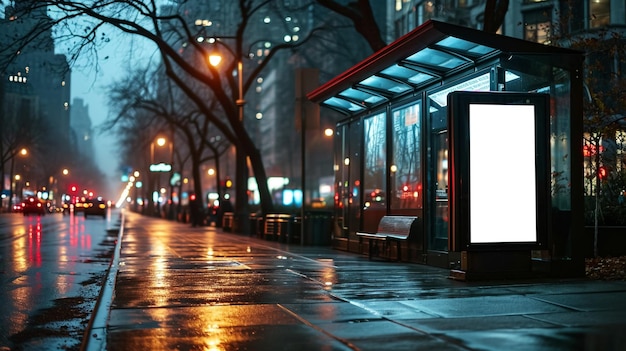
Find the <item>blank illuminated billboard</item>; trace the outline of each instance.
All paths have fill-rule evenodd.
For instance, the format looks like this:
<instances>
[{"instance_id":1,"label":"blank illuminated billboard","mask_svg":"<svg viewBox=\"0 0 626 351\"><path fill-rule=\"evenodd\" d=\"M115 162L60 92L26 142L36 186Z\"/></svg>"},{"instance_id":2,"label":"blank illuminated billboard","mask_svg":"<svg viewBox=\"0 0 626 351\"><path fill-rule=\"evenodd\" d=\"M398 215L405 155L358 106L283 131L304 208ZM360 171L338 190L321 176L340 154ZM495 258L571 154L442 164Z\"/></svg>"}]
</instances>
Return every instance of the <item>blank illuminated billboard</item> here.
<instances>
[{"instance_id":1,"label":"blank illuminated billboard","mask_svg":"<svg viewBox=\"0 0 626 351\"><path fill-rule=\"evenodd\" d=\"M537 193L536 174L535 105L477 104L469 103L469 146L470 240L470 244L491 243L520 243L537 241Z\"/></svg>"}]
</instances>

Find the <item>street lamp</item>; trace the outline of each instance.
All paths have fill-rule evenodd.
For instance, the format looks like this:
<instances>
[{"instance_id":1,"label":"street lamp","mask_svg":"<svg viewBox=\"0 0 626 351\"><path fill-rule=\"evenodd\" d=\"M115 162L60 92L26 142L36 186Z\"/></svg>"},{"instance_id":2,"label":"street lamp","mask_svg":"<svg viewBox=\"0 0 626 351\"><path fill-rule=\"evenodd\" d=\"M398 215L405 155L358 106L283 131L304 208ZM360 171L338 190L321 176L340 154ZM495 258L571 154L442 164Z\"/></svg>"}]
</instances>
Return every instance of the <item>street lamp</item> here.
<instances>
[{"instance_id":1,"label":"street lamp","mask_svg":"<svg viewBox=\"0 0 626 351\"><path fill-rule=\"evenodd\" d=\"M173 170L173 140L169 142L170 160L170 165L164 165L162 161L158 164L155 164L155 143L158 147L162 147L168 142L167 138L163 137L159 137L151 142L150 147L150 172L153 173L157 172L159 174L157 178L157 191L152 190L154 186L153 177L150 177L152 185L151 183L149 187L150 191L154 191L151 195L153 200L153 208L160 216L160 209L161 189L161 177L160 173L165 172L171 173ZM155 200L154 196L155 192L157 194L157 198Z\"/></svg>"},{"instance_id":2,"label":"street lamp","mask_svg":"<svg viewBox=\"0 0 626 351\"><path fill-rule=\"evenodd\" d=\"M237 145L236 150L236 164L235 175L237 188L236 205L236 219L234 222L234 226L238 226L233 231L240 231L247 222L247 204L246 191L242 190L242 187L247 187L247 165L241 145ZM243 91L243 63L240 57L236 57L237 61L238 93L237 99L235 102L238 108L238 118L240 123L243 123L244 117L244 107L245 103ZM221 60L222 60L220 55L216 53L211 53L208 58L209 63L214 67L220 64ZM225 44L224 46L235 56L229 48Z\"/></svg>"},{"instance_id":3,"label":"street lamp","mask_svg":"<svg viewBox=\"0 0 626 351\"><path fill-rule=\"evenodd\" d=\"M11 157L10 178L11 182L9 192L8 210L11 211L12 203L15 190L16 181L13 181L14 174L15 160L16 155L20 155L20 156L24 157L28 155L28 152L26 148L21 148L20 150L14 153ZM18 179L15 180L19 180L19 177ZM20 198L21 200L21 195Z\"/></svg>"}]
</instances>

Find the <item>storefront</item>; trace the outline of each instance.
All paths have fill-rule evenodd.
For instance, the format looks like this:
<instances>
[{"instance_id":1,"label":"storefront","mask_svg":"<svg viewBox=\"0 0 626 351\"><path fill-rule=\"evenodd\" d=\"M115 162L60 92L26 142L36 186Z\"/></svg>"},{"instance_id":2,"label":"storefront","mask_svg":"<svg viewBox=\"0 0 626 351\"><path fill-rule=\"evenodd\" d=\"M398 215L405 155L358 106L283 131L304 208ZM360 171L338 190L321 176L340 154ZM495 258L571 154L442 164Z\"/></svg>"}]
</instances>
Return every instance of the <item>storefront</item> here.
<instances>
[{"instance_id":1,"label":"storefront","mask_svg":"<svg viewBox=\"0 0 626 351\"><path fill-rule=\"evenodd\" d=\"M524 273L539 272L561 276L584 275L582 208L582 77L582 52L539 44L435 21L429 21L307 95L310 100L345 116L336 126L335 147L335 216L333 246L338 249L365 254L368 244L356 235L357 231L376 232L378 223L383 215L406 215L419 217L419 232L401 243L402 257L407 260L485 276L518 270ZM538 120L533 120L535 144L529 143L538 160L534 183L536 205L534 223L537 232L532 240L506 240L507 232L525 222L523 207L514 205L524 190L524 182L517 177L516 152L529 154L517 145L525 140L514 137L520 133L517 122L510 119L507 113L482 125L480 136L469 137L467 129L453 134L448 102L449 94L457 91L535 94L546 97L545 126ZM473 168L482 170L481 175L473 175L473 183L482 178L480 192L486 200L473 207L472 213L491 207L495 216L507 215L505 221L496 221L503 240L494 239L487 245L474 245L469 237L470 223L463 211L464 206L469 206L468 193L461 185L469 179L470 163L464 161L470 140L494 139L481 154L486 162ZM479 191L475 189L472 198L477 198ZM456 149L456 160L450 159ZM507 269L505 261L513 261Z\"/></svg>"}]
</instances>

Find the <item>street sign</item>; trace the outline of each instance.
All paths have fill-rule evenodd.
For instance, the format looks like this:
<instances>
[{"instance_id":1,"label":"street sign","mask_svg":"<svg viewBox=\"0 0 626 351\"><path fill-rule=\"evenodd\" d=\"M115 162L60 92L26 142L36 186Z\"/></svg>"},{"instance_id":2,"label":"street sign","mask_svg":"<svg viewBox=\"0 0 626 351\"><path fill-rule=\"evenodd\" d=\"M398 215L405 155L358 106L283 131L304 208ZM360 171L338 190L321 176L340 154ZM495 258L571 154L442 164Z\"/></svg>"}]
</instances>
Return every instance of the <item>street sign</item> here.
<instances>
[{"instance_id":1,"label":"street sign","mask_svg":"<svg viewBox=\"0 0 626 351\"><path fill-rule=\"evenodd\" d=\"M151 172L170 172L172 168L173 167L169 164L164 163L160 163L158 164L151 164L149 168Z\"/></svg>"}]
</instances>

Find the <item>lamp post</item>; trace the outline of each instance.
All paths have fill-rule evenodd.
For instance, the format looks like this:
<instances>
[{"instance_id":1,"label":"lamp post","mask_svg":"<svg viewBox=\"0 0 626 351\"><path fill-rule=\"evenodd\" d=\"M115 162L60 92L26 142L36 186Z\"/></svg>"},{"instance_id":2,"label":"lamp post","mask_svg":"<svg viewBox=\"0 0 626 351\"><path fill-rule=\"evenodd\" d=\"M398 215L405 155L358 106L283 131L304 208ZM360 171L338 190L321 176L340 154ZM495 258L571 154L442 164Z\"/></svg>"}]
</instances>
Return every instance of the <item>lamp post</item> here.
<instances>
[{"instance_id":1,"label":"lamp post","mask_svg":"<svg viewBox=\"0 0 626 351\"><path fill-rule=\"evenodd\" d=\"M157 180L157 189L156 193L158 194L156 199L154 199L154 178L150 176L151 182L149 188L152 192L150 195L152 199L153 206L152 207L154 212L160 216L160 212L161 184L160 185L161 178L160 173L166 171L159 166L155 164L155 141L157 146L162 147L167 143L167 139L164 137L158 137L157 139L151 142L150 153L150 173L159 173ZM170 151L173 156L173 147L170 142ZM171 163L170 167L167 171L171 171Z\"/></svg>"},{"instance_id":2,"label":"lamp post","mask_svg":"<svg viewBox=\"0 0 626 351\"><path fill-rule=\"evenodd\" d=\"M23 148L16 152L11 156L10 177L11 182L9 192L9 197L8 206L7 210L10 211L12 210L12 202L14 194L16 182L16 181L20 179L13 180L14 176L15 158L18 155L25 157L28 153L27 148ZM20 198L21 200L21 195Z\"/></svg>"},{"instance_id":3,"label":"lamp post","mask_svg":"<svg viewBox=\"0 0 626 351\"><path fill-rule=\"evenodd\" d=\"M236 196L236 207L235 220L233 224L233 231L238 232L244 232L248 223L247 217L248 215L246 191L242 190L247 188L247 177L248 175L245 154L241 145L237 145L236 150L236 163L235 176L237 189ZM244 118L244 107L245 103L243 89L243 63L240 57L237 58L238 93L236 103L238 110L238 121L243 124ZM210 64L214 67L218 66L222 60L220 54L211 54L208 59Z\"/></svg>"}]
</instances>

